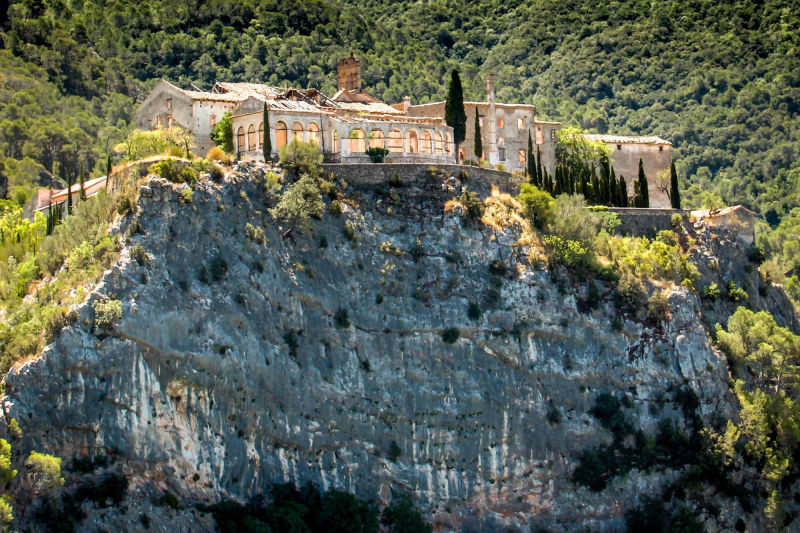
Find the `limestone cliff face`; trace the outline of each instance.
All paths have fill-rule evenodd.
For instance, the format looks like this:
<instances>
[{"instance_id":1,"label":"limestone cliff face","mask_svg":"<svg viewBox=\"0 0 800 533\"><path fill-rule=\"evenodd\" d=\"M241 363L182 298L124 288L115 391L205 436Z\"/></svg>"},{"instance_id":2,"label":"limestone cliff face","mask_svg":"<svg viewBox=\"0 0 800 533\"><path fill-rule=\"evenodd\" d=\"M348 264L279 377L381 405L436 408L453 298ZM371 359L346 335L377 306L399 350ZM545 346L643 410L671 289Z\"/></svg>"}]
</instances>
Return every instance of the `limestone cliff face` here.
<instances>
[{"instance_id":1,"label":"limestone cliff face","mask_svg":"<svg viewBox=\"0 0 800 533\"><path fill-rule=\"evenodd\" d=\"M556 287L547 271L531 266L515 232L465 228L458 213L445 213L443 202L458 193L456 180L419 182L399 189L393 202L372 191L348 189L344 217L316 220L313 238L286 242L266 214L259 169L248 167L219 185L202 180L188 205L170 184L154 178L141 191L137 219L142 228L54 344L38 358L12 371L5 383L4 415L19 420L24 431L23 448L45 450L67 458L115 451L138 484L157 482L188 500L211 501L221 496L245 499L265 492L271 482L311 481L321 488L338 487L386 503L398 489L412 492L433 522L447 529L495 529L503 525L612 530L639 494L652 492L672 475L669 471L617 480L602 494L593 493L569 481L580 450L610 441L610 436L588 412L600 391L625 391L633 401L628 411L646 433L654 431L655 413L680 419L679 409L663 398L670 387L686 385L699 395L702 415L733 416L725 361L710 345L694 295L678 287L669 296L672 318L660 332L630 321L613 325L616 313L607 287L599 310L580 313L576 299L586 287ZM92 300L113 297L123 302L123 317L109 333L93 329ZM141 244L151 257L141 266L128 254L132 244ZM266 243L248 239L245 225L264 228ZM341 231L346 218L357 227L358 241L350 242ZM489 263L502 258L509 271L500 277L489 273ZM469 302L480 302L483 314L473 321L466 312ZM460 338L448 344L441 335L448 328L459 328ZM393 440L401 452L390 458Z\"/></svg>"}]
</instances>

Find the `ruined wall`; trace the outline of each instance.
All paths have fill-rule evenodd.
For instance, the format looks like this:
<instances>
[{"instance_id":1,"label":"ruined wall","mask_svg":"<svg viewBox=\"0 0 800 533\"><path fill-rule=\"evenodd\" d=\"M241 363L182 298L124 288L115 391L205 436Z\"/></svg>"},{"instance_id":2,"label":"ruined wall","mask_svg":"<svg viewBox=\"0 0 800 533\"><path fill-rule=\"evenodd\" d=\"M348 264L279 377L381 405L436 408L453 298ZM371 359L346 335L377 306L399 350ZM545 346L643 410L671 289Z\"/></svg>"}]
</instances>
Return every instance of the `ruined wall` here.
<instances>
[{"instance_id":1,"label":"ruined wall","mask_svg":"<svg viewBox=\"0 0 800 533\"><path fill-rule=\"evenodd\" d=\"M613 165L617 176L624 176L627 184L629 197L633 197L634 183L638 176L638 165L641 158L648 183L648 189L650 201L650 207L657 208L669 208L671 204L667 195L657 189L657 177L660 172L669 172L671 160L670 145L622 143L620 144L607 144L612 152Z\"/></svg>"},{"instance_id":2,"label":"ruined wall","mask_svg":"<svg viewBox=\"0 0 800 533\"><path fill-rule=\"evenodd\" d=\"M624 235L654 237L660 230L674 230L672 223L672 216L676 214L686 216L689 211L672 209L640 208L622 208L612 207L607 210L618 214L621 223L617 228L617 233Z\"/></svg>"},{"instance_id":3,"label":"ruined wall","mask_svg":"<svg viewBox=\"0 0 800 533\"><path fill-rule=\"evenodd\" d=\"M204 156L207 152L214 144L210 137L211 132L213 128L212 121L212 115L214 118L214 123L219 122L227 111L232 113L240 103L235 102L204 100L197 100L193 102L191 128L195 136L195 140L198 154ZM236 139L235 138L236 131L234 128L234 144Z\"/></svg>"},{"instance_id":4,"label":"ruined wall","mask_svg":"<svg viewBox=\"0 0 800 533\"><path fill-rule=\"evenodd\" d=\"M172 121L192 131L194 125L193 118L192 100L187 96L167 83L161 82L154 89L147 99L136 111L137 127L144 129L155 129L157 125L157 116L160 117L160 124L163 128L168 126L168 116L172 116ZM172 101L172 109L168 109L168 100Z\"/></svg>"}]
</instances>

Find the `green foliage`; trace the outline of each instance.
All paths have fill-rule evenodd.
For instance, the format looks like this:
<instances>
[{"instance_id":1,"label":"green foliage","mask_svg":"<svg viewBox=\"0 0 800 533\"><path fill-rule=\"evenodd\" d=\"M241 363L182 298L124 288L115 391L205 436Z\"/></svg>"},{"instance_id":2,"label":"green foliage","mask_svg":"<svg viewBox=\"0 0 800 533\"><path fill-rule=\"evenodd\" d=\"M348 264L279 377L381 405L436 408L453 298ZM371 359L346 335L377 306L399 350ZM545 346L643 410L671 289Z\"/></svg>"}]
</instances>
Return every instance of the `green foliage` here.
<instances>
[{"instance_id":1,"label":"green foliage","mask_svg":"<svg viewBox=\"0 0 800 533\"><path fill-rule=\"evenodd\" d=\"M262 121L264 125L264 131L262 147L262 153L265 161L270 161L272 156L271 134L265 133L271 131L271 128L269 118L269 112L268 107L266 102L264 102L263 107L263 114Z\"/></svg>"},{"instance_id":2,"label":"green foliage","mask_svg":"<svg viewBox=\"0 0 800 533\"><path fill-rule=\"evenodd\" d=\"M334 316L334 320L337 327L341 329L345 329L349 328L351 324L349 318L349 314L346 308L338 308Z\"/></svg>"},{"instance_id":3,"label":"green foliage","mask_svg":"<svg viewBox=\"0 0 800 533\"><path fill-rule=\"evenodd\" d=\"M180 190L182 201L187 204L192 203L194 194L193 188L189 187Z\"/></svg>"},{"instance_id":4,"label":"green foliage","mask_svg":"<svg viewBox=\"0 0 800 533\"><path fill-rule=\"evenodd\" d=\"M266 243L266 237L264 231L261 227L255 226L249 223L246 223L245 228L245 234L247 239L262 245Z\"/></svg>"},{"instance_id":5,"label":"green foliage","mask_svg":"<svg viewBox=\"0 0 800 533\"><path fill-rule=\"evenodd\" d=\"M681 209L681 205L680 190L678 181L677 172L675 168L675 164L673 159L670 165L670 191L669 195L672 209Z\"/></svg>"},{"instance_id":6,"label":"green foliage","mask_svg":"<svg viewBox=\"0 0 800 533\"><path fill-rule=\"evenodd\" d=\"M628 533L695 533L704 530L703 522L695 515L695 511L685 504L679 503L671 510L666 508L664 499L644 496L641 503L627 512L625 518Z\"/></svg>"},{"instance_id":7,"label":"green foliage","mask_svg":"<svg viewBox=\"0 0 800 533\"><path fill-rule=\"evenodd\" d=\"M737 286L733 280L730 280L727 285L727 294L728 298L734 302L746 302L749 297L746 291L742 288Z\"/></svg>"},{"instance_id":8,"label":"green foliage","mask_svg":"<svg viewBox=\"0 0 800 533\"><path fill-rule=\"evenodd\" d=\"M395 440L391 440L389 451L388 453L388 457L392 462L396 462L398 458L402 455L402 451L398 444Z\"/></svg>"},{"instance_id":9,"label":"green foliage","mask_svg":"<svg viewBox=\"0 0 800 533\"><path fill-rule=\"evenodd\" d=\"M296 176L306 175L314 177L318 177L323 156L318 145L312 142L306 143L295 139L288 144L280 148L279 153L279 162L281 166L289 172Z\"/></svg>"},{"instance_id":10,"label":"green foliage","mask_svg":"<svg viewBox=\"0 0 800 533\"><path fill-rule=\"evenodd\" d=\"M320 191L314 178L306 174L301 176L299 180L290 185L283 193L276 207L270 209L270 213L287 228L285 234L294 231L306 235L310 235L313 228L311 218L321 218L324 207Z\"/></svg>"},{"instance_id":11,"label":"green foliage","mask_svg":"<svg viewBox=\"0 0 800 533\"><path fill-rule=\"evenodd\" d=\"M343 227L343 232L345 236L349 241L354 242L358 241L358 233L355 225L350 221L346 220Z\"/></svg>"},{"instance_id":12,"label":"green foliage","mask_svg":"<svg viewBox=\"0 0 800 533\"><path fill-rule=\"evenodd\" d=\"M221 254L210 261L208 271L214 281L221 281L227 274L228 270L228 266L227 262Z\"/></svg>"},{"instance_id":13,"label":"green foliage","mask_svg":"<svg viewBox=\"0 0 800 533\"><path fill-rule=\"evenodd\" d=\"M536 228L542 229L552 216L555 203L551 195L535 186L530 184L522 184L520 193L517 198L522 205L525 214Z\"/></svg>"},{"instance_id":14,"label":"green foliage","mask_svg":"<svg viewBox=\"0 0 800 533\"><path fill-rule=\"evenodd\" d=\"M465 140L466 130L466 122L467 118L464 106L463 90L458 70L454 69L451 72L451 76L445 101L445 115L444 117L446 124L453 128L453 141L457 145Z\"/></svg>"},{"instance_id":15,"label":"green foliage","mask_svg":"<svg viewBox=\"0 0 800 533\"><path fill-rule=\"evenodd\" d=\"M463 192L458 198L458 202L464 207L463 220L466 225L476 225L481 219L485 210L485 206L479 195L465 187Z\"/></svg>"},{"instance_id":16,"label":"green foliage","mask_svg":"<svg viewBox=\"0 0 800 533\"><path fill-rule=\"evenodd\" d=\"M232 154L234 150L233 133L233 128L231 116L229 112L226 112L214 126L211 133L211 140L226 153Z\"/></svg>"},{"instance_id":17,"label":"green foliage","mask_svg":"<svg viewBox=\"0 0 800 533\"><path fill-rule=\"evenodd\" d=\"M646 320L650 325L660 327L662 323L669 319L669 304L667 300L661 292L656 291L648 300L647 307Z\"/></svg>"},{"instance_id":18,"label":"green foliage","mask_svg":"<svg viewBox=\"0 0 800 533\"><path fill-rule=\"evenodd\" d=\"M134 129L127 136L125 140L114 147L114 151L127 161L133 161L156 155L162 155L168 152L178 151L182 149L185 142L189 142L186 131L175 126L167 129L145 130Z\"/></svg>"},{"instance_id":19,"label":"green foliage","mask_svg":"<svg viewBox=\"0 0 800 533\"><path fill-rule=\"evenodd\" d=\"M483 154L482 140L482 136L480 126L479 114L477 106L475 108L474 135L474 154L476 158L480 160Z\"/></svg>"},{"instance_id":20,"label":"green foliage","mask_svg":"<svg viewBox=\"0 0 800 533\"><path fill-rule=\"evenodd\" d=\"M64 479L61 474L61 458L50 455L32 451L25 462L25 466L29 469L29 473L34 479L34 483L38 490L51 490L60 487L64 484Z\"/></svg>"},{"instance_id":21,"label":"green foliage","mask_svg":"<svg viewBox=\"0 0 800 533\"><path fill-rule=\"evenodd\" d=\"M149 167L148 171L173 183L186 183L193 184L197 178L197 174L193 168L182 163L175 159L169 158L155 163Z\"/></svg>"},{"instance_id":22,"label":"green foliage","mask_svg":"<svg viewBox=\"0 0 800 533\"><path fill-rule=\"evenodd\" d=\"M664 230L658 233L657 239L651 241L645 237L623 237L611 235L607 233L601 233L596 242L596 246L598 253L614 263L621 274L626 273L641 279L655 279L668 280L679 284L686 278L693 284L700 280L698 269L681 250L675 233L669 230Z\"/></svg>"},{"instance_id":23,"label":"green foliage","mask_svg":"<svg viewBox=\"0 0 800 533\"><path fill-rule=\"evenodd\" d=\"M365 153L368 155L373 163L383 163L386 155L389 153L389 150L383 147L376 147L378 146L368 148Z\"/></svg>"},{"instance_id":24,"label":"green foliage","mask_svg":"<svg viewBox=\"0 0 800 533\"><path fill-rule=\"evenodd\" d=\"M17 476L17 471L11 468L11 454L12 448L9 442L4 439L0 438L0 483L6 484L12 481Z\"/></svg>"},{"instance_id":25,"label":"green foliage","mask_svg":"<svg viewBox=\"0 0 800 533\"><path fill-rule=\"evenodd\" d=\"M394 498L392 504L383 510L381 517L381 523L385 525L390 533L431 533L431 526L425 522L420 512L416 509L410 496L404 493Z\"/></svg>"},{"instance_id":26,"label":"green foliage","mask_svg":"<svg viewBox=\"0 0 800 533\"><path fill-rule=\"evenodd\" d=\"M441 334L443 341L448 344L452 344L456 342L460 336L460 330L455 327L451 327L443 330Z\"/></svg>"},{"instance_id":27,"label":"green foliage","mask_svg":"<svg viewBox=\"0 0 800 533\"><path fill-rule=\"evenodd\" d=\"M131 247L129 251L132 258L141 266L147 265L148 260L148 255L144 247L140 244L136 244ZM70 258L68 258L68 265L70 261Z\"/></svg>"},{"instance_id":28,"label":"green foliage","mask_svg":"<svg viewBox=\"0 0 800 533\"><path fill-rule=\"evenodd\" d=\"M480 306L477 302L470 302L468 306L468 313L467 311L468 317L472 320L479 320L482 314L482 310Z\"/></svg>"},{"instance_id":29,"label":"green foliage","mask_svg":"<svg viewBox=\"0 0 800 533\"><path fill-rule=\"evenodd\" d=\"M721 290L716 282L712 282L703 288L703 296L710 301L715 301L720 298L721 294Z\"/></svg>"},{"instance_id":30,"label":"green foliage","mask_svg":"<svg viewBox=\"0 0 800 533\"><path fill-rule=\"evenodd\" d=\"M342 215L343 211L342 205L339 200L332 200L327 208L333 217L338 218Z\"/></svg>"},{"instance_id":31,"label":"green foliage","mask_svg":"<svg viewBox=\"0 0 800 533\"><path fill-rule=\"evenodd\" d=\"M118 320L122 319L122 303L118 300L108 299L110 300L94 300L93 307L95 314L95 327L102 330L110 330Z\"/></svg>"}]
</instances>

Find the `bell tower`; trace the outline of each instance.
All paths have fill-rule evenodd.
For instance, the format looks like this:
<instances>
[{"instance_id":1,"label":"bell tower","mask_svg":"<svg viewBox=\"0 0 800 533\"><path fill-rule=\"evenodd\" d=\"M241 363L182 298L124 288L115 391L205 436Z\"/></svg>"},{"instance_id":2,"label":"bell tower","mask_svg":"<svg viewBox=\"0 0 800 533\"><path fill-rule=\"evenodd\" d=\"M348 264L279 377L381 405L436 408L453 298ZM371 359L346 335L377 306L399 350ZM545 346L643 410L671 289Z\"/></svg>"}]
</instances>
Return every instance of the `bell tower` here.
<instances>
[{"instance_id":1,"label":"bell tower","mask_svg":"<svg viewBox=\"0 0 800 533\"><path fill-rule=\"evenodd\" d=\"M361 77L360 73L361 67L361 61L351 52L349 56L338 61L337 66L338 89L343 90L361 92Z\"/></svg>"}]
</instances>

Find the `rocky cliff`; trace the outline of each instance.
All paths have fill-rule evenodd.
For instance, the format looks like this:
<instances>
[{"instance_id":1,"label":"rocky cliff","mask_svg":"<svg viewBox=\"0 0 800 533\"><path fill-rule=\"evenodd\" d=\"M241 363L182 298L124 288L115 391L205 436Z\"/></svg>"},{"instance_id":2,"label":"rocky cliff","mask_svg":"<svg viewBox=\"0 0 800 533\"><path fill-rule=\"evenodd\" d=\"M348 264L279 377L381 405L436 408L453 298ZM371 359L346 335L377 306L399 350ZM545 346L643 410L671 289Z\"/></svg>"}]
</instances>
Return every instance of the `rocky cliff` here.
<instances>
[{"instance_id":1,"label":"rocky cliff","mask_svg":"<svg viewBox=\"0 0 800 533\"><path fill-rule=\"evenodd\" d=\"M320 488L341 488L385 504L399 491L410 491L433 523L445 530L495 530L501 527L612 530L621 527L623 514L641 494L654 493L675 474L669 470L616 478L606 490L597 494L570 481L580 452L612 439L589 411L600 392L613 392L630 398L624 411L645 433L653 434L659 417L685 423L669 392L681 386L696 392L702 418L735 416L725 359L713 349L696 296L680 286L668 290L671 319L661 329L618 318L610 287L600 282L601 304L595 311L580 306L585 284L557 282L538 260L530 260L515 228L465 227L458 211L443 207L461 188L458 178L407 180L403 187L344 188L344 215L315 221L313 236L286 241L266 211L262 169L245 165L220 184L201 179L189 203L174 185L153 177L141 188L137 213L114 228L128 240L119 261L104 276L85 304L70 312L71 323L40 357L16 367L5 380L4 420L18 419L24 432L21 448L46 450L65 458L114 456L129 480L133 500L152 487L167 488L186 502L211 502L223 497L245 500L265 492L272 482L312 482ZM122 301L122 316L109 329L100 326L92 303L108 299ZM732 528L732 512L714 520L715 527ZM488 195L479 182L469 186Z\"/></svg>"}]
</instances>

